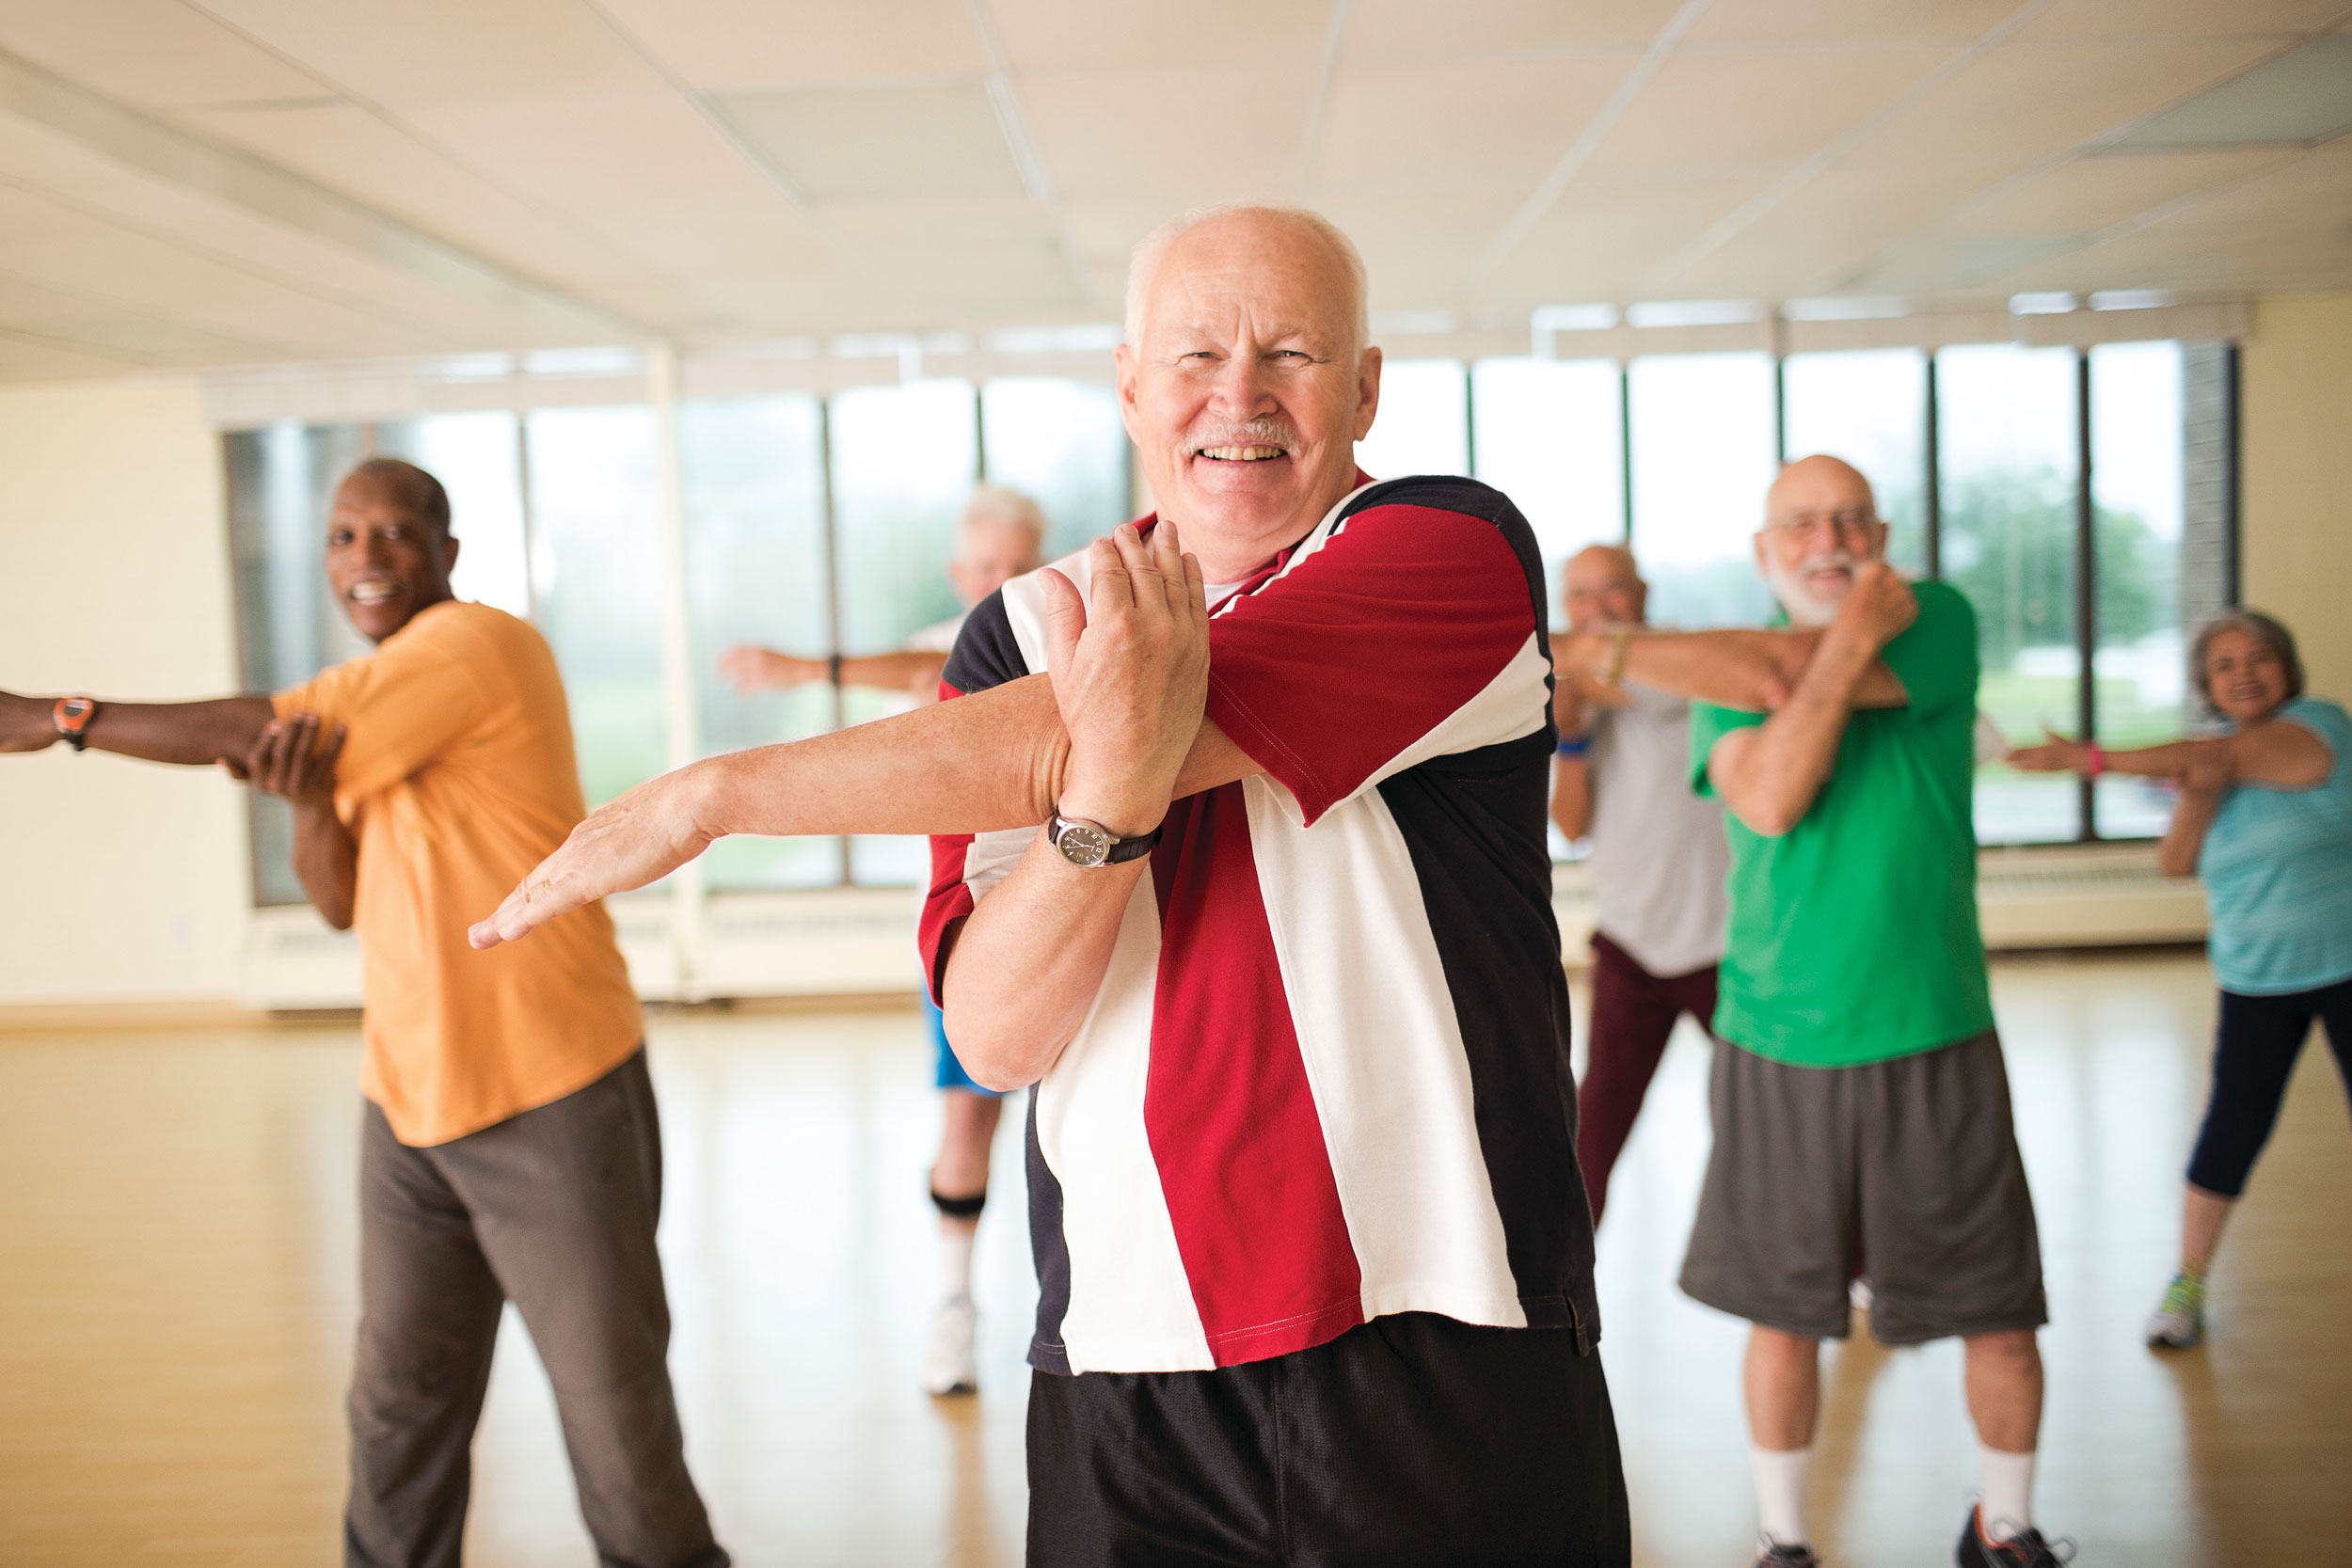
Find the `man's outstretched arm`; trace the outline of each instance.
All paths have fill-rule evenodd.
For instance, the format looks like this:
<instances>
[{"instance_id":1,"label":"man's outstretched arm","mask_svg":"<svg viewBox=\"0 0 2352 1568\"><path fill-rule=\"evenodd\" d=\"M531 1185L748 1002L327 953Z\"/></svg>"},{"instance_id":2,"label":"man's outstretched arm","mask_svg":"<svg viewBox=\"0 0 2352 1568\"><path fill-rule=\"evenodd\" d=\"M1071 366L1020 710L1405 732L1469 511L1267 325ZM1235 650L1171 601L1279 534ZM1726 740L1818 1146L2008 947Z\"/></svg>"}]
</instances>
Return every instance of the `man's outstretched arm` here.
<instances>
[{"instance_id":1,"label":"man's outstretched arm","mask_svg":"<svg viewBox=\"0 0 2352 1568\"><path fill-rule=\"evenodd\" d=\"M716 838L739 832L767 836L961 833L1039 825L1051 816L1072 782L1072 744L1050 676L1033 675L976 694L816 737L711 758L649 781L596 811L469 936L478 948L518 938L548 921L607 895L646 885L697 856ZM1202 719L1176 777L1171 798L1180 799L1263 770L1212 722Z\"/></svg>"},{"instance_id":2,"label":"man's outstretched arm","mask_svg":"<svg viewBox=\"0 0 2352 1568\"><path fill-rule=\"evenodd\" d=\"M1736 729L1716 742L1708 759L1708 773L1718 798L1749 828L1769 837L1787 833L1804 818L1832 772L1847 723L1874 668L1883 670L1878 652L1916 617L1917 604L1908 585L1891 569L1875 562L1863 567L1788 696L1761 725Z\"/></svg>"},{"instance_id":3,"label":"man's outstretched arm","mask_svg":"<svg viewBox=\"0 0 2352 1568\"><path fill-rule=\"evenodd\" d=\"M176 704L132 704L102 700L84 736L90 748L161 763L207 767L223 761L243 762L276 716L266 697L233 697ZM0 691L0 752L37 752L59 741L53 721L55 697L33 697Z\"/></svg>"},{"instance_id":4,"label":"man's outstretched arm","mask_svg":"<svg viewBox=\"0 0 2352 1568\"><path fill-rule=\"evenodd\" d=\"M1657 689L1742 711L1770 712L1781 706L1795 689L1818 652L1824 635L1822 628L1743 628L1689 631L1624 628L1556 637L1553 641L1555 663L1562 669L1603 679L1616 661L1618 636L1624 637L1623 678ZM1899 683L1883 663L1873 659L1856 689L1852 705L1859 708L1899 707L1907 700Z\"/></svg>"}]
</instances>

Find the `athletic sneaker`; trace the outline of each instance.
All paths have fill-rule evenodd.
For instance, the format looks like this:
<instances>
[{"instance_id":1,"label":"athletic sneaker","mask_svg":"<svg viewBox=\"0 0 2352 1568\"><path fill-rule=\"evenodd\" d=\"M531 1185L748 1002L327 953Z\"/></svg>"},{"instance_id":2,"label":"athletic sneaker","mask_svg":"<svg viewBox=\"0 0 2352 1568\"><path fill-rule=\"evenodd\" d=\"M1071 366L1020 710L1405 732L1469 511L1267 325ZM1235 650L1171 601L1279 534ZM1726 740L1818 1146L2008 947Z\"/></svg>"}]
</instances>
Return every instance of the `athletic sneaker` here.
<instances>
[{"instance_id":1,"label":"athletic sneaker","mask_svg":"<svg viewBox=\"0 0 2352 1568\"><path fill-rule=\"evenodd\" d=\"M977 1312L969 1294L959 1294L944 1300L936 1310L925 1363L925 1388L933 1396L966 1395L977 1393L975 1349Z\"/></svg>"},{"instance_id":2,"label":"athletic sneaker","mask_svg":"<svg viewBox=\"0 0 2352 1568\"><path fill-rule=\"evenodd\" d=\"M2195 1346L2201 1338L2205 1289L2202 1279L2183 1270L2174 1275L2157 1310L2149 1318L2145 1330L2145 1341L2153 1348L2186 1349Z\"/></svg>"},{"instance_id":3,"label":"athletic sneaker","mask_svg":"<svg viewBox=\"0 0 2352 1568\"><path fill-rule=\"evenodd\" d=\"M1868 1276L1858 1276L1850 1282L1849 1292L1850 1304L1853 1310L1867 1314L1871 1310L1874 1300L1874 1288Z\"/></svg>"},{"instance_id":4,"label":"athletic sneaker","mask_svg":"<svg viewBox=\"0 0 2352 1568\"><path fill-rule=\"evenodd\" d=\"M1756 1568L1821 1568L1820 1560L1806 1544L1775 1543L1768 1537L1759 1537Z\"/></svg>"},{"instance_id":5,"label":"athletic sneaker","mask_svg":"<svg viewBox=\"0 0 2352 1568\"><path fill-rule=\"evenodd\" d=\"M1979 1509L1972 1508L1957 1547L1955 1561L1959 1568L2060 1568L2074 1558L2075 1544L2071 1539L2046 1540L2039 1530L2029 1529L2004 1542L1986 1541L1979 1526Z\"/></svg>"}]
</instances>

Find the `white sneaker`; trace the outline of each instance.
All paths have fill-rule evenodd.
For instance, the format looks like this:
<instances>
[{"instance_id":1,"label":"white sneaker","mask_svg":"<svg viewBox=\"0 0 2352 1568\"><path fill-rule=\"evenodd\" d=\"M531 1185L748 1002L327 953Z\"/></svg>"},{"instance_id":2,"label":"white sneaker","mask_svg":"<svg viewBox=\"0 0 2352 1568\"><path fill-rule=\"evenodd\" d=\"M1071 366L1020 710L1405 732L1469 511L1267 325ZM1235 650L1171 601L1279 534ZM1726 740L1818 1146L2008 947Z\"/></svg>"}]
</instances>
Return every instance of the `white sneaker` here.
<instances>
[{"instance_id":1,"label":"white sneaker","mask_svg":"<svg viewBox=\"0 0 2352 1568\"><path fill-rule=\"evenodd\" d=\"M2194 1347L2201 1339L2205 1290L2202 1280L2184 1272L2175 1274L2156 1311L2150 1318L2144 1331L2145 1341L2153 1348L2186 1349Z\"/></svg>"},{"instance_id":2,"label":"white sneaker","mask_svg":"<svg viewBox=\"0 0 2352 1568\"><path fill-rule=\"evenodd\" d=\"M936 1309L925 1360L925 1388L933 1396L966 1395L977 1393L975 1349L977 1311L969 1295L961 1294L945 1299Z\"/></svg>"},{"instance_id":3,"label":"white sneaker","mask_svg":"<svg viewBox=\"0 0 2352 1568\"><path fill-rule=\"evenodd\" d=\"M1853 1310L1865 1313L1870 1312L1874 1300L1874 1291L1871 1281L1867 1277L1856 1277L1850 1282L1849 1292L1850 1305Z\"/></svg>"}]
</instances>

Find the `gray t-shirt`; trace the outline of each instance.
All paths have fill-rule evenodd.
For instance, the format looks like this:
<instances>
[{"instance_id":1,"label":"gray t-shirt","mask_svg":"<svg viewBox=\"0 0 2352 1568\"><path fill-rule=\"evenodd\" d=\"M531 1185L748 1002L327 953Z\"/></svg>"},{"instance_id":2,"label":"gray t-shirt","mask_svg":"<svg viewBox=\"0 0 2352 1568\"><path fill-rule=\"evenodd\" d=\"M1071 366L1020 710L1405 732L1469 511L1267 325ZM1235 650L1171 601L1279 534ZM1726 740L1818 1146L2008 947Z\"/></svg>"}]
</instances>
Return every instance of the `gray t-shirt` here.
<instances>
[{"instance_id":1,"label":"gray t-shirt","mask_svg":"<svg viewBox=\"0 0 2352 1568\"><path fill-rule=\"evenodd\" d=\"M1683 974L1717 963L1724 951L1728 852L1721 805L1693 792L1689 780L1689 704L1681 698L1627 682L1632 704L1627 708L1591 708L1588 763L1594 794L1590 863L1597 902L1597 927L1651 974L1663 978Z\"/></svg>"}]
</instances>

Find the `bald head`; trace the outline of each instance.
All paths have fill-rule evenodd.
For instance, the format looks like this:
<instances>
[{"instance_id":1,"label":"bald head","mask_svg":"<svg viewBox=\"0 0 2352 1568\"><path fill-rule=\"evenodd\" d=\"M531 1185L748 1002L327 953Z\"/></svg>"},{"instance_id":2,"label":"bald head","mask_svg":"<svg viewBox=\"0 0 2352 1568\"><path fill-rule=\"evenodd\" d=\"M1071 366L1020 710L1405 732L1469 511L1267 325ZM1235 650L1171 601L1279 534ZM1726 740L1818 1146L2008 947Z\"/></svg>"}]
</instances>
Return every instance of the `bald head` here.
<instances>
[{"instance_id":1,"label":"bald head","mask_svg":"<svg viewBox=\"0 0 2352 1568\"><path fill-rule=\"evenodd\" d=\"M1570 558L1563 569L1563 603L1571 629L1585 630L1603 626L1642 624L1645 615L1646 585L1640 576L1631 551L1614 545L1595 544Z\"/></svg>"},{"instance_id":2,"label":"bald head","mask_svg":"<svg viewBox=\"0 0 2352 1568\"><path fill-rule=\"evenodd\" d=\"M1871 485L1856 467L1836 457L1816 454L1785 464L1767 493L1765 523L1755 538L1759 572L1794 624L1825 625L1831 620L1861 564L1883 557L1887 528L1878 516Z\"/></svg>"},{"instance_id":3,"label":"bald head","mask_svg":"<svg viewBox=\"0 0 2352 1568\"><path fill-rule=\"evenodd\" d=\"M452 533L452 508L445 487L434 475L412 463L395 457L374 457L355 465L339 486L339 492L346 490L371 497L405 510L446 538Z\"/></svg>"},{"instance_id":4,"label":"bald head","mask_svg":"<svg viewBox=\"0 0 2352 1568\"><path fill-rule=\"evenodd\" d=\"M1193 211L1158 228L1140 243L1131 258L1125 299L1124 337L1130 344L1138 342L1160 275L1173 253L1240 249L1276 250L1315 267L1327 297L1354 334L1348 347L1359 353L1370 342L1366 274L1359 253L1344 233L1320 214L1302 209L1263 204L1229 203Z\"/></svg>"}]
</instances>

